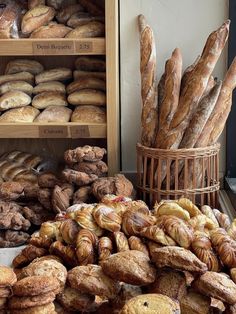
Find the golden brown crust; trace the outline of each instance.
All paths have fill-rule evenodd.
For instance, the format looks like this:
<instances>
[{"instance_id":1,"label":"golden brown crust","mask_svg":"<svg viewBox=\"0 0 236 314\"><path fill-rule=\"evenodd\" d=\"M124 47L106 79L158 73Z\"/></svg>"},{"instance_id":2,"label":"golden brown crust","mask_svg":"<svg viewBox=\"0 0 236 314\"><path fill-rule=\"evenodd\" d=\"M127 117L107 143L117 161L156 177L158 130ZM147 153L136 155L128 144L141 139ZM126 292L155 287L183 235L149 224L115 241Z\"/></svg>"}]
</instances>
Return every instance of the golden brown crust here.
<instances>
[{"instance_id":1,"label":"golden brown crust","mask_svg":"<svg viewBox=\"0 0 236 314\"><path fill-rule=\"evenodd\" d=\"M91 123L106 123L106 110L103 108L98 106L90 105L80 105L75 108L71 117L71 122ZM96 173L97 172L93 173L96 174ZM79 170L82 171L84 170Z\"/></svg>"},{"instance_id":2,"label":"golden brown crust","mask_svg":"<svg viewBox=\"0 0 236 314\"><path fill-rule=\"evenodd\" d=\"M0 265L0 286L2 287L6 286L10 286L14 284L17 280L16 276L14 272L10 267Z\"/></svg>"},{"instance_id":3,"label":"golden brown crust","mask_svg":"<svg viewBox=\"0 0 236 314\"><path fill-rule=\"evenodd\" d=\"M221 228L223 228L227 231L230 226L230 220L228 215L223 213L216 209L213 209L213 212Z\"/></svg>"},{"instance_id":4,"label":"golden brown crust","mask_svg":"<svg viewBox=\"0 0 236 314\"><path fill-rule=\"evenodd\" d=\"M73 244L76 242L76 238L80 230L80 228L78 224L73 220L72 219L68 219L63 221L62 222L60 226L60 231L62 238L65 242L65 243L69 244Z\"/></svg>"},{"instance_id":5,"label":"golden brown crust","mask_svg":"<svg viewBox=\"0 0 236 314\"><path fill-rule=\"evenodd\" d=\"M106 83L102 80L97 78L93 78L87 77L89 78L82 78L75 81L74 81L68 85L66 89L68 95L76 91L83 89L95 89L103 91L106 91Z\"/></svg>"},{"instance_id":6,"label":"golden brown crust","mask_svg":"<svg viewBox=\"0 0 236 314\"><path fill-rule=\"evenodd\" d=\"M72 29L63 24L51 23L50 24L43 26L40 27L36 29L31 33L30 38L62 38L66 36Z\"/></svg>"},{"instance_id":7,"label":"golden brown crust","mask_svg":"<svg viewBox=\"0 0 236 314\"><path fill-rule=\"evenodd\" d=\"M102 269L106 274L112 278L129 284L140 285L146 285L154 282L156 273L155 268L151 264L148 256L140 251L130 250L132 251L126 251L117 253L112 255L105 260L101 262Z\"/></svg>"},{"instance_id":8,"label":"golden brown crust","mask_svg":"<svg viewBox=\"0 0 236 314\"><path fill-rule=\"evenodd\" d=\"M99 261L105 260L106 259L111 255L113 246L112 243L111 239L107 237L102 237L99 239L98 246L98 255Z\"/></svg>"},{"instance_id":9,"label":"golden brown crust","mask_svg":"<svg viewBox=\"0 0 236 314\"><path fill-rule=\"evenodd\" d=\"M210 310L211 304L211 299L208 297L204 295L198 293L194 291L189 291L188 294L183 297L180 301L181 314L208 314Z\"/></svg>"},{"instance_id":10,"label":"golden brown crust","mask_svg":"<svg viewBox=\"0 0 236 314\"><path fill-rule=\"evenodd\" d=\"M152 225L154 226L147 227L142 229L140 233L140 235L153 241L159 243L163 245L171 246L175 246L176 244L176 242L170 237L160 228L156 225Z\"/></svg>"},{"instance_id":11,"label":"golden brown crust","mask_svg":"<svg viewBox=\"0 0 236 314\"><path fill-rule=\"evenodd\" d=\"M72 73L71 69L67 68L53 68L55 69L46 70L35 76L35 82L36 84L53 81L65 81L72 78Z\"/></svg>"},{"instance_id":12,"label":"golden brown crust","mask_svg":"<svg viewBox=\"0 0 236 314\"><path fill-rule=\"evenodd\" d=\"M129 245L128 240L124 233L119 231L118 232L114 232L113 234L115 241L117 252L120 252L129 250Z\"/></svg>"},{"instance_id":13,"label":"golden brown crust","mask_svg":"<svg viewBox=\"0 0 236 314\"><path fill-rule=\"evenodd\" d=\"M77 149L71 150L67 150L64 155L64 159L66 163L71 164L72 164L84 161L94 162L97 161L102 160L105 154L106 154L106 150L103 148L98 147L94 146L84 145L86 146L75 148Z\"/></svg>"},{"instance_id":14,"label":"golden brown crust","mask_svg":"<svg viewBox=\"0 0 236 314\"><path fill-rule=\"evenodd\" d=\"M36 258L44 256L48 254L48 251L45 249L40 247L40 248L37 247L30 244L29 244L13 259L12 264L15 268L20 268L27 265L31 262Z\"/></svg>"},{"instance_id":15,"label":"golden brown crust","mask_svg":"<svg viewBox=\"0 0 236 314\"><path fill-rule=\"evenodd\" d=\"M89 230L83 229L81 229L78 234L77 238L76 239L76 254L79 264L80 265L84 265L93 264L95 261L95 248L97 247L98 239L96 235L96 234Z\"/></svg>"},{"instance_id":16,"label":"golden brown crust","mask_svg":"<svg viewBox=\"0 0 236 314\"><path fill-rule=\"evenodd\" d=\"M26 72L36 75L40 73L44 70L44 68L42 64L35 60L25 59L16 59L7 63L6 69L5 70L5 74L13 74L17 73Z\"/></svg>"},{"instance_id":17,"label":"golden brown crust","mask_svg":"<svg viewBox=\"0 0 236 314\"><path fill-rule=\"evenodd\" d=\"M47 304L42 306L38 306L27 308L29 309L24 309L24 314L56 314L55 309L55 307L53 303L49 303ZM14 314L22 314L22 310L12 310L11 313Z\"/></svg>"},{"instance_id":18,"label":"golden brown crust","mask_svg":"<svg viewBox=\"0 0 236 314\"><path fill-rule=\"evenodd\" d=\"M120 230L122 221L120 216L116 213L114 209L106 205L100 204L98 204L95 208L94 207L93 216L98 225L102 228L112 232L116 232Z\"/></svg>"},{"instance_id":19,"label":"golden brown crust","mask_svg":"<svg viewBox=\"0 0 236 314\"><path fill-rule=\"evenodd\" d=\"M63 245L63 243L59 241L56 241L51 245L49 250L50 254L52 254L60 257L66 265L70 267L74 267L79 264L78 263L76 256L75 248L73 246L67 245L68 246Z\"/></svg>"},{"instance_id":20,"label":"golden brown crust","mask_svg":"<svg viewBox=\"0 0 236 314\"><path fill-rule=\"evenodd\" d=\"M83 186L85 187L81 187L76 191L75 192L73 196L73 204L88 203L90 203L91 193L91 187L89 186Z\"/></svg>"},{"instance_id":21,"label":"golden brown crust","mask_svg":"<svg viewBox=\"0 0 236 314\"><path fill-rule=\"evenodd\" d=\"M131 236L128 240L129 246L131 250L135 250L140 251L148 256L149 256L149 251L147 245L139 238L135 236Z\"/></svg>"},{"instance_id":22,"label":"golden brown crust","mask_svg":"<svg viewBox=\"0 0 236 314\"><path fill-rule=\"evenodd\" d=\"M23 296L25 297L14 296L11 298L10 299L8 303L8 308L12 310L12 309L21 310L27 309L31 307L37 306L41 306L49 303L54 301L55 297L55 293L53 292L48 292L44 294L42 294L31 296Z\"/></svg>"},{"instance_id":23,"label":"golden brown crust","mask_svg":"<svg viewBox=\"0 0 236 314\"><path fill-rule=\"evenodd\" d=\"M70 200L71 200L73 195L74 189L73 185L69 184L64 184L60 186L56 185L53 190L52 195L52 206L55 213L58 213L65 212L70 205Z\"/></svg>"}]
</instances>

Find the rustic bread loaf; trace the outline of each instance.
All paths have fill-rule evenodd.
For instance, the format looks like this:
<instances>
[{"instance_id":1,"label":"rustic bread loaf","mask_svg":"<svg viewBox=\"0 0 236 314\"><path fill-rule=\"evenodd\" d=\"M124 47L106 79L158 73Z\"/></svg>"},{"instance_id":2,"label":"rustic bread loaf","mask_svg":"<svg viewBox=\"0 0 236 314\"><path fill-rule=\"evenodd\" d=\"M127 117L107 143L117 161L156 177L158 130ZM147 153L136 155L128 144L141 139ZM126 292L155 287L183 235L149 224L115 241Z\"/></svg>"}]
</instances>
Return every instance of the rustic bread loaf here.
<instances>
[{"instance_id":1,"label":"rustic bread loaf","mask_svg":"<svg viewBox=\"0 0 236 314\"><path fill-rule=\"evenodd\" d=\"M72 15L78 12L83 12L84 10L83 6L82 6L79 4L72 4L67 6L66 6L60 10L56 16L57 21L60 23L66 24L66 23Z\"/></svg>"},{"instance_id":2,"label":"rustic bread loaf","mask_svg":"<svg viewBox=\"0 0 236 314\"><path fill-rule=\"evenodd\" d=\"M77 106L74 111L71 118L71 122L91 123L106 123L106 113L104 109L97 106L87 105L80 105L82 106Z\"/></svg>"},{"instance_id":3,"label":"rustic bread loaf","mask_svg":"<svg viewBox=\"0 0 236 314\"><path fill-rule=\"evenodd\" d=\"M78 91L82 89L94 89L104 91L106 91L106 83L101 79L88 77L86 78L82 78L75 81L68 85L66 89L67 93L70 94L76 91Z\"/></svg>"},{"instance_id":4,"label":"rustic bread loaf","mask_svg":"<svg viewBox=\"0 0 236 314\"><path fill-rule=\"evenodd\" d=\"M41 73L35 76L35 83L37 84L50 81L65 81L72 78L72 71L68 68L53 68L55 69L48 70Z\"/></svg>"},{"instance_id":5,"label":"rustic bread loaf","mask_svg":"<svg viewBox=\"0 0 236 314\"><path fill-rule=\"evenodd\" d=\"M65 37L68 38L84 38L103 37L105 34L105 25L102 23L98 21L92 21L84 25L78 26L73 30L66 35Z\"/></svg>"},{"instance_id":6,"label":"rustic bread loaf","mask_svg":"<svg viewBox=\"0 0 236 314\"><path fill-rule=\"evenodd\" d=\"M12 81L5 83L1 85L0 86L0 95L1 95L10 91L20 91L25 93L29 95L31 95L33 91L33 86L30 84L24 81Z\"/></svg>"},{"instance_id":7,"label":"rustic bread loaf","mask_svg":"<svg viewBox=\"0 0 236 314\"><path fill-rule=\"evenodd\" d=\"M26 72L36 75L40 73L44 70L44 68L40 62L34 60L26 59L16 59L9 62L8 63L5 70L5 74L13 74L22 72Z\"/></svg>"},{"instance_id":8,"label":"rustic bread loaf","mask_svg":"<svg viewBox=\"0 0 236 314\"><path fill-rule=\"evenodd\" d=\"M42 109L46 108L50 106L67 106L67 102L64 94L62 94L55 92L43 92L45 93L41 93L35 96L32 101L32 106L38 109Z\"/></svg>"},{"instance_id":9,"label":"rustic bread loaf","mask_svg":"<svg viewBox=\"0 0 236 314\"><path fill-rule=\"evenodd\" d=\"M76 59L75 64L75 68L80 71L103 72L107 71L106 70L106 61L100 58L83 56L80 56Z\"/></svg>"},{"instance_id":10,"label":"rustic bread loaf","mask_svg":"<svg viewBox=\"0 0 236 314\"><path fill-rule=\"evenodd\" d=\"M99 72L83 71L76 70L73 72L73 76L74 80L77 80L83 78L96 78L101 79L105 81L106 81L106 72Z\"/></svg>"},{"instance_id":11,"label":"rustic bread loaf","mask_svg":"<svg viewBox=\"0 0 236 314\"><path fill-rule=\"evenodd\" d=\"M67 24L69 27L76 28L76 27L84 25L90 22L95 21L103 22L105 21L104 16L91 16L89 13L85 12L79 12L72 15L67 22Z\"/></svg>"},{"instance_id":12,"label":"rustic bread loaf","mask_svg":"<svg viewBox=\"0 0 236 314\"><path fill-rule=\"evenodd\" d=\"M40 83L33 88L33 94L39 94L45 92L49 92L66 93L66 89L64 84L62 82L56 81L47 81L49 82Z\"/></svg>"},{"instance_id":13,"label":"rustic bread loaf","mask_svg":"<svg viewBox=\"0 0 236 314\"><path fill-rule=\"evenodd\" d=\"M34 121L35 122L43 122L41 123L50 122L54 122L65 123L70 121L71 113L72 115L72 110L66 107L55 105L57 106L50 106L45 109L44 110L44 111L40 113Z\"/></svg>"},{"instance_id":14,"label":"rustic bread loaf","mask_svg":"<svg viewBox=\"0 0 236 314\"><path fill-rule=\"evenodd\" d=\"M0 75L0 85L1 85L8 82L15 81L25 81L29 83L29 84L33 84L34 82L34 77L31 73L27 72L22 72L20 73L4 75Z\"/></svg>"},{"instance_id":15,"label":"rustic bread loaf","mask_svg":"<svg viewBox=\"0 0 236 314\"><path fill-rule=\"evenodd\" d=\"M80 0L80 4L93 16L100 16L104 15L104 10L99 6L91 0ZM102 2L100 0L100 6Z\"/></svg>"},{"instance_id":16,"label":"rustic bread loaf","mask_svg":"<svg viewBox=\"0 0 236 314\"><path fill-rule=\"evenodd\" d=\"M106 104L106 94L103 92L98 90L92 89L82 89L84 90L77 91L73 93L68 96L68 102L73 105L86 105L105 106Z\"/></svg>"},{"instance_id":17,"label":"rustic bread loaf","mask_svg":"<svg viewBox=\"0 0 236 314\"><path fill-rule=\"evenodd\" d=\"M19 107L23 107L29 105L31 102L31 97L25 93L21 91L11 91L7 92L3 95L0 98L0 111L4 111L5 110Z\"/></svg>"},{"instance_id":18,"label":"rustic bread loaf","mask_svg":"<svg viewBox=\"0 0 236 314\"><path fill-rule=\"evenodd\" d=\"M51 23L48 25L39 27L31 33L30 38L62 38L66 36L72 29L71 28L64 25L64 24Z\"/></svg>"},{"instance_id":19,"label":"rustic bread loaf","mask_svg":"<svg viewBox=\"0 0 236 314\"><path fill-rule=\"evenodd\" d=\"M30 106L26 106L26 107L17 108L9 110L4 113L0 116L0 123L16 123L33 122L34 120L40 112L35 108Z\"/></svg>"},{"instance_id":20,"label":"rustic bread loaf","mask_svg":"<svg viewBox=\"0 0 236 314\"><path fill-rule=\"evenodd\" d=\"M17 38L19 37L18 31L18 27L17 23L20 16L20 9L16 2L8 1L4 1L2 6L0 9L0 39L4 39Z\"/></svg>"}]
</instances>

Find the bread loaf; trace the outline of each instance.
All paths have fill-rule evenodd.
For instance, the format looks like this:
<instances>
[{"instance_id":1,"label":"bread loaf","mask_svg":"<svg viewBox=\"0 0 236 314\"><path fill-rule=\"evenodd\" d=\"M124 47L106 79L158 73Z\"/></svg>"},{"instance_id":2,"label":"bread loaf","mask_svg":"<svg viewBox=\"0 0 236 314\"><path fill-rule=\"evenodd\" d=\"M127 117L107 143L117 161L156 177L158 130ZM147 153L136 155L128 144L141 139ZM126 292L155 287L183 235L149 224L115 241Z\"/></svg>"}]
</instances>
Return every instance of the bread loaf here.
<instances>
[{"instance_id":1,"label":"bread loaf","mask_svg":"<svg viewBox=\"0 0 236 314\"><path fill-rule=\"evenodd\" d=\"M9 109L26 106L30 104L31 102L31 97L25 93L21 91L11 91L6 93L0 97L0 111L3 111Z\"/></svg>"},{"instance_id":2,"label":"bread loaf","mask_svg":"<svg viewBox=\"0 0 236 314\"><path fill-rule=\"evenodd\" d=\"M80 12L73 14L67 22L67 25L70 27L75 28L79 26L84 25L90 22L95 21L103 22L104 24L104 16L91 16L89 13L85 12Z\"/></svg>"},{"instance_id":3,"label":"bread loaf","mask_svg":"<svg viewBox=\"0 0 236 314\"><path fill-rule=\"evenodd\" d=\"M79 4L73 4L65 7L61 10L60 10L56 16L57 21L60 23L66 24L66 23L72 15L78 12L84 11L84 8Z\"/></svg>"},{"instance_id":4,"label":"bread loaf","mask_svg":"<svg viewBox=\"0 0 236 314\"><path fill-rule=\"evenodd\" d=\"M82 89L84 90L77 91L69 95L68 100L69 103L73 105L90 105L105 106L106 104L106 95L104 92L92 89Z\"/></svg>"},{"instance_id":5,"label":"bread loaf","mask_svg":"<svg viewBox=\"0 0 236 314\"><path fill-rule=\"evenodd\" d=\"M12 81L10 82L5 83L1 85L0 86L0 95L1 95L10 91L20 91L25 93L29 95L31 95L33 91L33 86L30 84L24 81Z\"/></svg>"},{"instance_id":6,"label":"bread loaf","mask_svg":"<svg viewBox=\"0 0 236 314\"><path fill-rule=\"evenodd\" d=\"M194 63L187 67L184 72L181 80L181 87L180 92L182 93L183 90L187 85L193 72L194 72L194 70L199 61L201 56L199 55L194 62Z\"/></svg>"},{"instance_id":7,"label":"bread loaf","mask_svg":"<svg viewBox=\"0 0 236 314\"><path fill-rule=\"evenodd\" d=\"M169 149L173 148L174 149L178 147L182 139L184 133L195 111L199 101L203 94L216 63L224 47L228 37L229 27L230 22L226 21L220 28L212 33L208 38L205 46L203 52L199 61L195 67L189 79L188 84L184 88L180 96L178 110L175 114L171 122L170 126L170 130L168 136L164 140L160 148Z\"/></svg>"},{"instance_id":8,"label":"bread loaf","mask_svg":"<svg viewBox=\"0 0 236 314\"><path fill-rule=\"evenodd\" d=\"M39 6L40 5L45 5L45 0L28 0L28 8L29 10L34 8L35 7Z\"/></svg>"},{"instance_id":9,"label":"bread loaf","mask_svg":"<svg viewBox=\"0 0 236 314\"><path fill-rule=\"evenodd\" d=\"M30 83L28 84L33 84L34 82L34 77L31 73L27 72L22 72L20 73L4 75L0 75L0 85L1 85L8 82L15 81L24 81Z\"/></svg>"},{"instance_id":10,"label":"bread loaf","mask_svg":"<svg viewBox=\"0 0 236 314\"><path fill-rule=\"evenodd\" d=\"M5 70L5 74L13 74L22 72L26 72L36 75L40 73L44 70L44 68L41 63L38 62L38 61L27 59L16 59L9 62L8 63Z\"/></svg>"},{"instance_id":11,"label":"bread loaf","mask_svg":"<svg viewBox=\"0 0 236 314\"><path fill-rule=\"evenodd\" d=\"M0 39L4 39L17 38L19 37L18 32L18 26L17 24L20 13L19 10L20 9L16 2L8 1L4 1L0 9Z\"/></svg>"},{"instance_id":12,"label":"bread loaf","mask_svg":"<svg viewBox=\"0 0 236 314\"><path fill-rule=\"evenodd\" d=\"M161 143L168 133L170 124L175 113L177 109L179 101L180 88L182 71L182 56L180 51L177 47L172 54L171 58L166 62L165 71L165 77L163 89L164 89L163 94L163 98L162 102L158 104L159 116L159 122L157 135L155 141L155 147L161 147Z\"/></svg>"},{"instance_id":13,"label":"bread loaf","mask_svg":"<svg viewBox=\"0 0 236 314\"><path fill-rule=\"evenodd\" d=\"M139 20L140 42L140 62L141 84L142 107L141 122L141 143L146 146L151 147L154 141L157 128L158 116L156 100L156 52L154 35L152 29L147 24L143 15L139 15Z\"/></svg>"},{"instance_id":14,"label":"bread loaf","mask_svg":"<svg viewBox=\"0 0 236 314\"><path fill-rule=\"evenodd\" d=\"M97 106L87 105L79 105L81 106L77 106L74 111L71 118L71 122L86 123L106 123L106 113L104 109Z\"/></svg>"},{"instance_id":15,"label":"bread loaf","mask_svg":"<svg viewBox=\"0 0 236 314\"><path fill-rule=\"evenodd\" d=\"M46 25L53 19L55 15L55 11L54 8L42 5L40 5L30 10L23 16L21 24L21 30L23 34L29 34L41 26Z\"/></svg>"},{"instance_id":16,"label":"bread loaf","mask_svg":"<svg viewBox=\"0 0 236 314\"><path fill-rule=\"evenodd\" d=\"M106 81L106 72L95 72L83 71L75 70L73 73L74 80L77 80L83 78L96 78L101 79L105 81Z\"/></svg>"},{"instance_id":17,"label":"bread loaf","mask_svg":"<svg viewBox=\"0 0 236 314\"><path fill-rule=\"evenodd\" d=\"M78 26L73 30L66 35L65 37L68 38L84 38L103 37L105 34L105 25L102 23L98 21L92 21L84 25Z\"/></svg>"},{"instance_id":18,"label":"bread loaf","mask_svg":"<svg viewBox=\"0 0 236 314\"><path fill-rule=\"evenodd\" d=\"M100 58L90 57L84 56L80 56L76 59L75 64L75 68L80 71L102 72L106 72L106 61Z\"/></svg>"},{"instance_id":19,"label":"bread loaf","mask_svg":"<svg viewBox=\"0 0 236 314\"><path fill-rule=\"evenodd\" d=\"M61 8L63 4L64 1L65 3L65 0L47 0L47 5L52 7L57 10L61 9ZM67 0L66 2L68 2Z\"/></svg>"},{"instance_id":20,"label":"bread loaf","mask_svg":"<svg viewBox=\"0 0 236 314\"><path fill-rule=\"evenodd\" d=\"M49 82L40 83L33 88L33 94L38 94L46 92L51 92L64 93L64 94L66 93L66 89L64 84L58 81L47 81ZM1 86L0 88L1 90Z\"/></svg>"},{"instance_id":21,"label":"bread loaf","mask_svg":"<svg viewBox=\"0 0 236 314\"><path fill-rule=\"evenodd\" d=\"M0 123L16 123L33 122L34 120L40 112L37 109L30 106L25 106L27 107L18 108L9 110L4 113L0 116Z\"/></svg>"},{"instance_id":22,"label":"bread loaf","mask_svg":"<svg viewBox=\"0 0 236 314\"><path fill-rule=\"evenodd\" d=\"M55 69L48 70L41 73L35 76L35 80L36 84L37 84L50 81L65 81L72 78L72 71L68 68L53 68Z\"/></svg>"},{"instance_id":23,"label":"bread loaf","mask_svg":"<svg viewBox=\"0 0 236 314\"><path fill-rule=\"evenodd\" d=\"M45 93L41 93L35 96L32 101L32 106L38 109L42 109L46 108L50 106L66 106L67 104L67 102L64 94L62 94L55 92L43 92Z\"/></svg>"},{"instance_id":24,"label":"bread loaf","mask_svg":"<svg viewBox=\"0 0 236 314\"><path fill-rule=\"evenodd\" d=\"M39 27L31 33L30 38L62 38L66 36L72 29L71 28L64 25L64 24L51 23L48 25Z\"/></svg>"},{"instance_id":25,"label":"bread loaf","mask_svg":"<svg viewBox=\"0 0 236 314\"><path fill-rule=\"evenodd\" d=\"M97 78L93 78L87 77L89 78L82 78L75 81L68 85L66 89L67 93L70 94L76 91L78 91L84 89L94 89L104 91L106 91L106 83L102 80Z\"/></svg>"},{"instance_id":26,"label":"bread loaf","mask_svg":"<svg viewBox=\"0 0 236 314\"><path fill-rule=\"evenodd\" d=\"M45 109L34 121L35 122L43 122L43 123L47 122L52 122L65 123L70 121L70 119L72 111L71 109L61 106L55 105L57 106L50 106Z\"/></svg>"},{"instance_id":27,"label":"bread loaf","mask_svg":"<svg viewBox=\"0 0 236 314\"><path fill-rule=\"evenodd\" d=\"M96 16L100 16L104 15L104 11L96 4L95 5L94 1L90 0L80 0L80 3L91 15Z\"/></svg>"}]
</instances>

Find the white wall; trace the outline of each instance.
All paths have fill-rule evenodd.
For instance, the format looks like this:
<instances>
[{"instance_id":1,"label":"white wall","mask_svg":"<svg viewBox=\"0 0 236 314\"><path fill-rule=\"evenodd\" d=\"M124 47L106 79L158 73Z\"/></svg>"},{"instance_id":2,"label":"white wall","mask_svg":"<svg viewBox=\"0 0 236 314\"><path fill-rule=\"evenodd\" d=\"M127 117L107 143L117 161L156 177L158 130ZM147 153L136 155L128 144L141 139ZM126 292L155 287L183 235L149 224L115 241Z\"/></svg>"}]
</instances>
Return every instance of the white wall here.
<instances>
[{"instance_id":1,"label":"white wall","mask_svg":"<svg viewBox=\"0 0 236 314\"><path fill-rule=\"evenodd\" d=\"M219 27L228 16L228 0L124 0L120 0L120 28L121 50L121 130L122 152L122 171L127 172L136 171L136 156L135 145L139 138L140 128L141 99L140 94L139 51L139 37L137 23L137 17L140 13L144 14L149 24L153 28L155 35L157 51L157 57L158 79L162 75L166 59L168 59L175 47L179 47L183 55L183 69L193 62L197 55L201 53L207 37L212 31ZM226 70L227 52L226 48L217 64L214 75L222 79ZM221 172L224 172L225 166L225 136L223 136L222 142L221 165Z\"/></svg>"}]
</instances>

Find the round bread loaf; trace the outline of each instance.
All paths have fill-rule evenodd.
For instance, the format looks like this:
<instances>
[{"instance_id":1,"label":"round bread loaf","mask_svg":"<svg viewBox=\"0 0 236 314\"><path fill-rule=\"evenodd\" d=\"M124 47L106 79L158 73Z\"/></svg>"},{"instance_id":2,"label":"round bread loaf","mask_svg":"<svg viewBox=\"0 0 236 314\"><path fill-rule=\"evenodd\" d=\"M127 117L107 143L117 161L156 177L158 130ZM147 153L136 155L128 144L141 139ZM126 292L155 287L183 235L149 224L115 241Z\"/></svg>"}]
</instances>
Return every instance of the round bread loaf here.
<instances>
[{"instance_id":1,"label":"round bread loaf","mask_svg":"<svg viewBox=\"0 0 236 314\"><path fill-rule=\"evenodd\" d=\"M32 101L32 106L38 109L44 109L50 106L66 106L67 104L66 99L64 94L62 94L55 92L43 92L45 93L41 93L35 96Z\"/></svg>"},{"instance_id":2,"label":"round bread loaf","mask_svg":"<svg viewBox=\"0 0 236 314\"><path fill-rule=\"evenodd\" d=\"M82 89L84 90L77 91L70 94L68 98L68 102L73 105L90 105L105 106L106 104L106 94L103 92L98 90L92 89Z\"/></svg>"},{"instance_id":3,"label":"round bread loaf","mask_svg":"<svg viewBox=\"0 0 236 314\"><path fill-rule=\"evenodd\" d=\"M17 73L26 72L36 75L40 73L44 70L44 68L41 63L38 62L38 61L27 59L17 59L9 62L8 63L6 67L5 74L13 74Z\"/></svg>"},{"instance_id":4,"label":"round bread loaf","mask_svg":"<svg viewBox=\"0 0 236 314\"><path fill-rule=\"evenodd\" d=\"M31 97L25 93L21 91L9 91L0 97L0 111L3 111L9 109L27 106L28 105L31 103Z\"/></svg>"},{"instance_id":5,"label":"round bread loaf","mask_svg":"<svg viewBox=\"0 0 236 314\"><path fill-rule=\"evenodd\" d=\"M12 82L7 82L1 85L0 86L0 95L1 95L8 92L13 91L20 91L25 93L29 95L31 95L33 91L33 86L27 82L23 81L10 81Z\"/></svg>"},{"instance_id":6,"label":"round bread loaf","mask_svg":"<svg viewBox=\"0 0 236 314\"><path fill-rule=\"evenodd\" d=\"M91 123L106 123L106 113L104 109L96 106L88 105L80 105L82 106L77 106L73 112L71 119L72 122Z\"/></svg>"}]
</instances>

